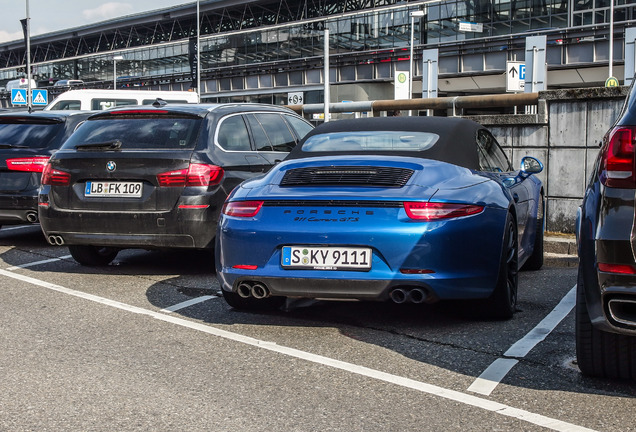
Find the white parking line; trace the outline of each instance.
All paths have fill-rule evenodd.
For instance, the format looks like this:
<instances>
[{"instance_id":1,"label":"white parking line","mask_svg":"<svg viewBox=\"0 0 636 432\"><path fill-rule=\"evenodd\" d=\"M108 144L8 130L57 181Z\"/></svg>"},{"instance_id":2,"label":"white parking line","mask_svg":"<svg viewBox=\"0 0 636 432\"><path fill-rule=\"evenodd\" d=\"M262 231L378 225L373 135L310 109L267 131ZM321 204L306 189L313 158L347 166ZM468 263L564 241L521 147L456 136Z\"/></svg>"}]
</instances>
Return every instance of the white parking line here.
<instances>
[{"instance_id":1,"label":"white parking line","mask_svg":"<svg viewBox=\"0 0 636 432\"><path fill-rule=\"evenodd\" d=\"M2 226L1 231L5 231L21 229L30 228L37 226L39 227L39 225L17 225L19 226L15 226L3 227Z\"/></svg>"},{"instance_id":2,"label":"white parking line","mask_svg":"<svg viewBox=\"0 0 636 432\"><path fill-rule=\"evenodd\" d=\"M0 270L1 275L69 295L130 312L145 315L169 323L273 352L342 370L414 390L502 415L557 431L570 432L591 432L594 430L524 410L472 395L403 377L342 361L279 345L274 342L260 340L199 323L130 305L68 288L26 276L9 272L5 270Z\"/></svg>"},{"instance_id":3,"label":"white parking line","mask_svg":"<svg viewBox=\"0 0 636 432\"><path fill-rule=\"evenodd\" d=\"M9 267L5 270L10 271L11 271L19 269L26 268L43 264L45 264L58 261L65 259L71 258L71 255L66 255L61 257L44 260L28 263L16 266Z\"/></svg>"},{"instance_id":4,"label":"white parking line","mask_svg":"<svg viewBox=\"0 0 636 432\"><path fill-rule=\"evenodd\" d=\"M549 334L569 313L575 305L576 289L576 284L562 299L556 307L533 329L521 339L511 346L504 354L505 358L500 358L496 360L469 386L468 391L488 396L518 362L518 359L524 358L535 346L546 338Z\"/></svg>"},{"instance_id":5,"label":"white parking line","mask_svg":"<svg viewBox=\"0 0 636 432\"><path fill-rule=\"evenodd\" d=\"M176 311L208 300L213 299L219 297L212 295L206 295L208 296L203 296L179 303L164 309L160 310L160 312L171 313Z\"/></svg>"}]
</instances>

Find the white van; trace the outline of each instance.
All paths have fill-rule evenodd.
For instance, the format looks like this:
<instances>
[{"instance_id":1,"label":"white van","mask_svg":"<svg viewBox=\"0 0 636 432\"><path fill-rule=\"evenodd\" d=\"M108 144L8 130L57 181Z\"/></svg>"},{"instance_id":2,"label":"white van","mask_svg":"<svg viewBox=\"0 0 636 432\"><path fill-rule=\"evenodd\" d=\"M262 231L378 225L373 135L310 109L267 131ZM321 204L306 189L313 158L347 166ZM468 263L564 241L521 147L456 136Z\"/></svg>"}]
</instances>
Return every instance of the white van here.
<instances>
[{"instance_id":1,"label":"white van","mask_svg":"<svg viewBox=\"0 0 636 432\"><path fill-rule=\"evenodd\" d=\"M20 79L11 80L7 82L6 86L6 90L10 93L12 89L21 88L28 88L28 79L24 78L20 78ZM33 89L37 88L37 84L35 80L31 79L31 88Z\"/></svg>"},{"instance_id":2,"label":"white van","mask_svg":"<svg viewBox=\"0 0 636 432\"><path fill-rule=\"evenodd\" d=\"M54 99L50 104L46 106L45 110L104 110L118 106L131 105L151 105L158 97L169 103L198 103L198 96L196 92L182 91L156 91L134 90L113 90L91 89L79 89L66 91Z\"/></svg>"}]
</instances>

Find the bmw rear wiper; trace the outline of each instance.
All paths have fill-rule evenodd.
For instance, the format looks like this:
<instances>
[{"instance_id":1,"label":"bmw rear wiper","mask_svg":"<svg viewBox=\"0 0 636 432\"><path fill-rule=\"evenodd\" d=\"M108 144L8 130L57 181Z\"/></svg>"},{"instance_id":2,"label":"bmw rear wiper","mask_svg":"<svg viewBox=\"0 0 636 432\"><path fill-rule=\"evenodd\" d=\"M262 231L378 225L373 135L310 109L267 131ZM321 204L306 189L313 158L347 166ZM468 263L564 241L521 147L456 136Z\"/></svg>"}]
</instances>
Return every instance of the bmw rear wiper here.
<instances>
[{"instance_id":1,"label":"bmw rear wiper","mask_svg":"<svg viewBox=\"0 0 636 432\"><path fill-rule=\"evenodd\" d=\"M75 149L80 150L115 150L121 148L122 142L118 140L102 142L91 143L79 144L75 146Z\"/></svg>"},{"instance_id":2,"label":"bmw rear wiper","mask_svg":"<svg viewBox=\"0 0 636 432\"><path fill-rule=\"evenodd\" d=\"M9 149L16 148L18 149L29 148L28 146L12 144L1 144L0 142L0 149Z\"/></svg>"}]
</instances>

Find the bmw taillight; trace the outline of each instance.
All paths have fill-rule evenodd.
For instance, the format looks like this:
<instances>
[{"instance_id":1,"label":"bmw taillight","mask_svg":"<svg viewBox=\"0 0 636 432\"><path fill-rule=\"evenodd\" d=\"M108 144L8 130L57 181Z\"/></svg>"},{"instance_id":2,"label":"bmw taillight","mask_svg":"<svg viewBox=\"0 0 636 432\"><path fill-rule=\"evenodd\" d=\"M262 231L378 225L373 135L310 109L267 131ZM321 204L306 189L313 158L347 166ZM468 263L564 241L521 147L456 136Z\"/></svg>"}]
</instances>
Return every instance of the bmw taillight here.
<instances>
[{"instance_id":1,"label":"bmw taillight","mask_svg":"<svg viewBox=\"0 0 636 432\"><path fill-rule=\"evenodd\" d=\"M214 165L202 164L191 164L188 168L161 173L157 175L157 179L159 186L170 187L203 186L213 186L219 184L223 178L224 172L223 168Z\"/></svg>"},{"instance_id":2,"label":"bmw taillight","mask_svg":"<svg viewBox=\"0 0 636 432\"><path fill-rule=\"evenodd\" d=\"M49 156L41 156L43 157L35 156L37 157L15 158L7 159L6 161L8 169L14 171L31 172L35 172L39 173L43 172L45 166L49 160Z\"/></svg>"},{"instance_id":3,"label":"bmw taillight","mask_svg":"<svg viewBox=\"0 0 636 432\"><path fill-rule=\"evenodd\" d=\"M43 170L42 175L41 181L42 185L59 186L69 186L71 177L70 173L57 169L53 168L50 163L47 163Z\"/></svg>"},{"instance_id":4,"label":"bmw taillight","mask_svg":"<svg viewBox=\"0 0 636 432\"><path fill-rule=\"evenodd\" d=\"M263 201L232 201L225 203L222 210L223 214L230 216L239 217L253 217L257 215L263 205Z\"/></svg>"},{"instance_id":5,"label":"bmw taillight","mask_svg":"<svg viewBox=\"0 0 636 432\"><path fill-rule=\"evenodd\" d=\"M409 218L417 220L432 221L467 216L477 214L482 212L484 208L483 206L464 204L451 203L429 202L404 202L404 206L406 213Z\"/></svg>"},{"instance_id":6,"label":"bmw taillight","mask_svg":"<svg viewBox=\"0 0 636 432\"><path fill-rule=\"evenodd\" d=\"M636 127L626 126L620 126L613 129L610 133L606 144L601 151L600 177L603 184L608 187L629 188L636 188L635 161L635 150L634 141L636 137Z\"/></svg>"}]
</instances>

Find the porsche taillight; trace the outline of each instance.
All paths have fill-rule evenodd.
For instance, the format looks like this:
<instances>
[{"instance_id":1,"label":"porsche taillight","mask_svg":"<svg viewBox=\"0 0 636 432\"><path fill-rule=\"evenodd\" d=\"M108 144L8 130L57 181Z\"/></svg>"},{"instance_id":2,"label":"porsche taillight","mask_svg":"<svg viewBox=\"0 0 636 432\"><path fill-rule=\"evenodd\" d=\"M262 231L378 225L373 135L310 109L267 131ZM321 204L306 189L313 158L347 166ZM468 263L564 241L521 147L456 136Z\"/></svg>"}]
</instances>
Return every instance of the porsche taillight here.
<instances>
[{"instance_id":1,"label":"porsche taillight","mask_svg":"<svg viewBox=\"0 0 636 432\"><path fill-rule=\"evenodd\" d=\"M41 181L42 185L59 186L66 186L70 185L70 181L71 177L70 173L57 169L53 168L50 163L47 163L43 169Z\"/></svg>"},{"instance_id":2,"label":"porsche taillight","mask_svg":"<svg viewBox=\"0 0 636 432\"><path fill-rule=\"evenodd\" d=\"M45 166L49 160L49 156L37 156L33 157L17 158L6 159L7 169L14 171L31 172L35 172L39 173L43 172Z\"/></svg>"},{"instance_id":3,"label":"porsche taillight","mask_svg":"<svg viewBox=\"0 0 636 432\"><path fill-rule=\"evenodd\" d=\"M432 221L467 216L477 214L482 212L484 208L483 206L468 204L447 203L435 202L404 202L404 207L408 217L415 220Z\"/></svg>"},{"instance_id":4,"label":"porsche taillight","mask_svg":"<svg viewBox=\"0 0 636 432\"><path fill-rule=\"evenodd\" d=\"M157 175L157 179L159 186L170 187L203 186L211 186L218 185L222 180L224 173L224 169L216 165L202 164L190 164L188 168L161 173Z\"/></svg>"},{"instance_id":5,"label":"porsche taillight","mask_svg":"<svg viewBox=\"0 0 636 432\"><path fill-rule=\"evenodd\" d=\"M256 216L259 212L263 204L263 201L231 201L225 203L222 210L223 214L230 216L239 217L252 217Z\"/></svg>"},{"instance_id":6,"label":"porsche taillight","mask_svg":"<svg viewBox=\"0 0 636 432\"><path fill-rule=\"evenodd\" d=\"M630 126L620 126L615 128L610 133L606 145L602 148L600 165L601 173L600 177L603 184L608 187L627 188L636 188L635 161L635 149L636 127Z\"/></svg>"}]
</instances>

